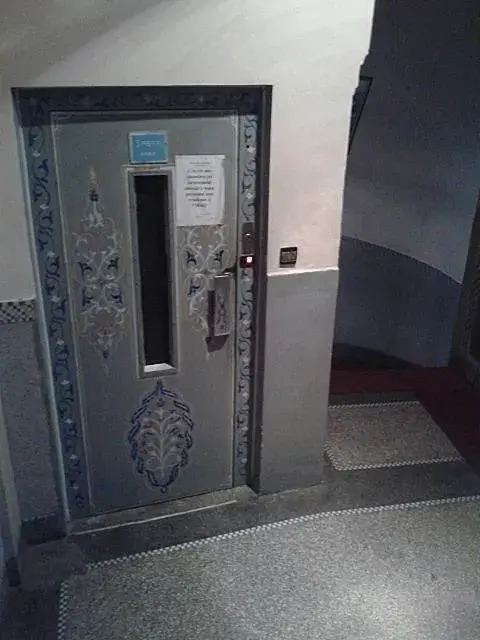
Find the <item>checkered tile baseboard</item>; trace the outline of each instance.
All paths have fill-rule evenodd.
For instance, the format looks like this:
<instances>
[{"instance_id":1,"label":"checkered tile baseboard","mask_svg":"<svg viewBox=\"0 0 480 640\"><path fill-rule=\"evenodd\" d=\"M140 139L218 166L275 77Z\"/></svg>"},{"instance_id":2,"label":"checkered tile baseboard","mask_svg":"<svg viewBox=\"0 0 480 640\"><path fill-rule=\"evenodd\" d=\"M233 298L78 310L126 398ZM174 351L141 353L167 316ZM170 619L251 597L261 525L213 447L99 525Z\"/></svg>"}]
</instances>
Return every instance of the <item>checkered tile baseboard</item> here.
<instances>
[{"instance_id":1,"label":"checkered tile baseboard","mask_svg":"<svg viewBox=\"0 0 480 640\"><path fill-rule=\"evenodd\" d=\"M34 320L35 314L35 299L28 299L26 300L13 300L0 302L0 324L8 324L30 322Z\"/></svg>"}]
</instances>

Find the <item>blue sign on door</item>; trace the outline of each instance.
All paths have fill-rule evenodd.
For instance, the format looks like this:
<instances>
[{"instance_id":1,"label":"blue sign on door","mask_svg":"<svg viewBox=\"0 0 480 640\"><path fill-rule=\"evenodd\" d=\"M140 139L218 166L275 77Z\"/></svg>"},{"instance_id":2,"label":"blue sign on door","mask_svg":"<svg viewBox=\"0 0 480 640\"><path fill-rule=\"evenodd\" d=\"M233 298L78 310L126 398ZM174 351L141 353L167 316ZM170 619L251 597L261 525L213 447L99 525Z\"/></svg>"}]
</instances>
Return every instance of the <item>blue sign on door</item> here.
<instances>
[{"instance_id":1,"label":"blue sign on door","mask_svg":"<svg viewBox=\"0 0 480 640\"><path fill-rule=\"evenodd\" d=\"M130 163L135 164L162 163L168 162L168 154L167 133L164 131L154 131L152 132L133 132L129 134L130 152Z\"/></svg>"}]
</instances>

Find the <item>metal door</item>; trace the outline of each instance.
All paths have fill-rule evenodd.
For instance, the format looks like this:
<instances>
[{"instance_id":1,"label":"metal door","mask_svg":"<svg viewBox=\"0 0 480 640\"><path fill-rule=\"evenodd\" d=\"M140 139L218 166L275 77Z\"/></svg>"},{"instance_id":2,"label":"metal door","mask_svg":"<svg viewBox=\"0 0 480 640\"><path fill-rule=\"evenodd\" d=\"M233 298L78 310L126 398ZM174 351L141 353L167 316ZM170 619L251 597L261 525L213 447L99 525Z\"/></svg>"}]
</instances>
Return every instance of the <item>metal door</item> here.
<instances>
[{"instance_id":1,"label":"metal door","mask_svg":"<svg viewBox=\"0 0 480 640\"><path fill-rule=\"evenodd\" d=\"M141 113L60 113L53 116L53 138L69 296L76 374L89 475L91 513L96 513L232 487L234 403L235 292L236 278L238 197L237 193L238 117L234 115L179 115L163 116ZM222 221L181 226L176 208L179 157L202 156L217 163L216 193L224 202ZM143 132L162 133L165 142L161 162L145 163L132 155L132 134Z\"/></svg>"}]
</instances>

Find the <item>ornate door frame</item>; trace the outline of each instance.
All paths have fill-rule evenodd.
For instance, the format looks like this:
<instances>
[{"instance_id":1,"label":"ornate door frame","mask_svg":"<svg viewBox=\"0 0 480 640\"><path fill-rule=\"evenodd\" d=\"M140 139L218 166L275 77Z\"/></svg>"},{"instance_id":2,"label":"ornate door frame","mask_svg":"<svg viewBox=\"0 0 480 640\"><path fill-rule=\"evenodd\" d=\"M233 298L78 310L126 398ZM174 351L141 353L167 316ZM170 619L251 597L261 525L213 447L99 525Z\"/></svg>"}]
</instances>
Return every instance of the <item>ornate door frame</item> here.
<instances>
[{"instance_id":1,"label":"ornate door frame","mask_svg":"<svg viewBox=\"0 0 480 640\"><path fill-rule=\"evenodd\" d=\"M110 87L13 89L22 144L29 228L40 313L39 318L49 392L50 407L57 446L58 470L65 521L89 516L91 504L88 477L88 463L79 408L66 267L62 239L62 230L52 131L52 114L60 112L123 112L195 113L203 112L239 115L241 151L239 159L239 226L247 222L255 238L255 269L239 268L236 346L233 468L235 486L247 484L256 490L260 470L262 383L265 305L269 146L271 86L199 86L179 87Z\"/></svg>"}]
</instances>

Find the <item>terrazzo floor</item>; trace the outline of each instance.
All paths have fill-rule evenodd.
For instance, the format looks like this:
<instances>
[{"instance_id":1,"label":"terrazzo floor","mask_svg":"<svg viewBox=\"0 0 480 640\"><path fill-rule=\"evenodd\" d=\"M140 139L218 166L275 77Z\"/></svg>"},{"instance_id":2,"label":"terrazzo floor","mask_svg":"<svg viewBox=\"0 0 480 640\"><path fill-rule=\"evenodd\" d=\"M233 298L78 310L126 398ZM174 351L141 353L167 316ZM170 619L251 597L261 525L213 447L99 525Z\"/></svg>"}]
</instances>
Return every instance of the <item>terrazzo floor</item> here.
<instances>
[{"instance_id":1,"label":"terrazzo floor","mask_svg":"<svg viewBox=\"0 0 480 640\"><path fill-rule=\"evenodd\" d=\"M328 413L328 428L327 453L336 470L366 469L461 460L460 455L420 402L413 400L382 403L373 403L330 406Z\"/></svg>"},{"instance_id":2,"label":"terrazzo floor","mask_svg":"<svg viewBox=\"0 0 480 640\"><path fill-rule=\"evenodd\" d=\"M275 566L286 567L294 584L303 585L297 609L287 608L291 615L290 623L282 617L286 629L301 630L305 639L320 637L324 640L350 637L340 632L343 615L347 625L362 623L364 631L351 637L375 638L465 639L478 638L477 610L468 597L478 589L471 571L475 569L471 535L478 535L478 503L458 501L480 494L480 479L464 461L362 470L337 471L326 457L323 484L314 487L272 495L244 496L227 504L124 527L105 528L94 533L81 532L66 539L30 547L23 554L23 582L21 587L9 591L0 637L10 640L56 640L61 584L76 585L63 599L62 622L69 606L70 627L61 626L64 640L91 639L97 627L86 630L90 635L78 636L81 614L75 604L91 602L95 595L90 578L102 575L89 568L92 564L115 561L108 571L125 555L150 552L221 536L237 541L235 533L254 527L271 527L258 534L237 535L251 575L259 589L263 584L269 593L264 624L257 632L242 619L238 623L243 635L232 635L229 626L221 638L273 638L274 625L275 599L291 597L292 590L283 579L270 573ZM426 618L419 620L415 613L415 602L407 595L410 589L432 593L443 603L450 597L452 605L434 614L431 599L423 601ZM324 609L323 599L341 592L342 575L354 604L339 599L336 618ZM294 531L298 554L310 559L297 574L288 558L293 554L287 541ZM453 503L395 509L376 509L383 506L453 499ZM274 532L269 563L256 583L254 566L269 554L269 531ZM406 635L396 635L399 606L408 608ZM389 557L399 543L405 554L387 569L379 559ZM327 620L328 633L315 637L318 614ZM252 598L243 595L242 608L249 607L259 600L258 591L252 591ZM375 583L367 564L376 558L380 583ZM386 621L390 635L379 636L375 620ZM420 554L410 544L409 532L416 532L411 540L423 540ZM437 635L431 636L426 626L438 614L440 622L432 627ZM105 600L103 610L107 620L114 598ZM339 510L353 511L359 508L373 510L340 515L330 515ZM368 602L354 601L356 592L369 594ZM142 640L162 638L145 628ZM186 574L186 582L178 581L179 591L195 581ZM212 565L212 576L226 575L221 567ZM387 621L388 602L395 602L396 610ZM394 581L391 573L399 568L403 582ZM198 564L197 578L211 581ZM308 580L314 580L316 597L308 591ZM290 525L276 526L280 521L300 519ZM224 549L222 540L205 546ZM143 601L135 595L138 611L141 615ZM215 623L225 630L225 620L217 617ZM238 616L234 602L229 602L233 617ZM126 603L119 598L116 607L120 612ZM103 581L107 593L115 582ZM137 637L131 635L103 636L99 632L95 637ZM262 622L253 609L248 609L257 622ZM390 399L396 401L406 399L398 394ZM477 624L477 635L472 635L473 623ZM458 578L460 572L465 572L465 582ZM237 587L230 585L232 597ZM243 571L240 565L232 574ZM320 607L315 615L314 606Z\"/></svg>"},{"instance_id":3,"label":"terrazzo floor","mask_svg":"<svg viewBox=\"0 0 480 640\"><path fill-rule=\"evenodd\" d=\"M62 585L60 611L59 640L146 640L276 639L281 640L402 640L409 637L418 640L477 640L480 621L478 534L480 527L480 496L475 500L462 499L322 513L227 534L168 548L90 565L84 575L73 576Z\"/></svg>"}]
</instances>

